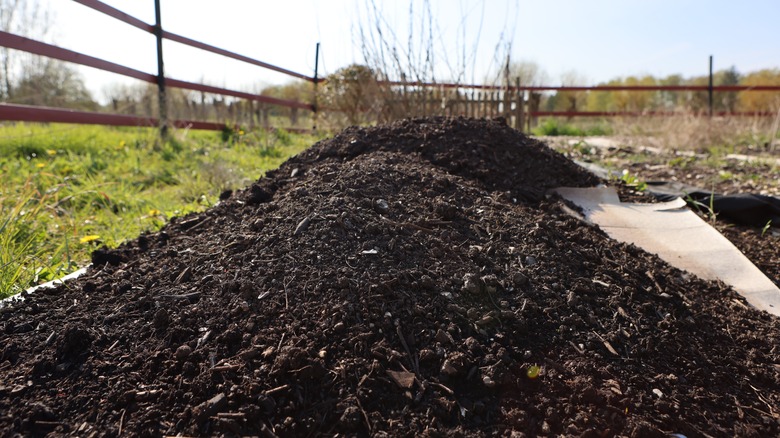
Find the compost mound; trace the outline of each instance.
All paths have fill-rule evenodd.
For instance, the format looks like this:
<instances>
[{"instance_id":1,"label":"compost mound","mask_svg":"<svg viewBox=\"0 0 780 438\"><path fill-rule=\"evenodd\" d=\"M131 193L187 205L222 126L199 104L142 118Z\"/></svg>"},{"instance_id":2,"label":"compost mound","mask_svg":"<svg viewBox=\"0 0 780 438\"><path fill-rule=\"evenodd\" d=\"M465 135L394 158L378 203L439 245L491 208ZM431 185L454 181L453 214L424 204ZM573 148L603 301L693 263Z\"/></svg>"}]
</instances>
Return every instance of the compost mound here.
<instances>
[{"instance_id":1,"label":"compost mound","mask_svg":"<svg viewBox=\"0 0 780 438\"><path fill-rule=\"evenodd\" d=\"M589 186L601 182L555 152L496 121L428 118L372 128L351 128L295 157L244 190L224 194L222 203L204 212L172 220L162 231L141 236L117 249L97 251L87 274L56 289L42 290L0 310L0 427L6 435L153 436L314 436L318 435L467 436L668 436L778 436L779 363L778 319L749 308L730 288L678 271L639 249L612 241L604 233L567 215L562 200L543 196L547 189L559 186Z\"/></svg>"}]
</instances>

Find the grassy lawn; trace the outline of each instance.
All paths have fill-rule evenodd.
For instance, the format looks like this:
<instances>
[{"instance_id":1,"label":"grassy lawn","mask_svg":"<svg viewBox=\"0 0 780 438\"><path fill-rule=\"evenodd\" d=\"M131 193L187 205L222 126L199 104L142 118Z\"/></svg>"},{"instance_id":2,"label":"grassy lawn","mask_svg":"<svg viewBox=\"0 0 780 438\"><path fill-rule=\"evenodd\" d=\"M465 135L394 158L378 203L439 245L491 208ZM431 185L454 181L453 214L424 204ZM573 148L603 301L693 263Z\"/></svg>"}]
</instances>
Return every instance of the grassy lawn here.
<instances>
[{"instance_id":1,"label":"grassy lawn","mask_svg":"<svg viewBox=\"0 0 780 438\"><path fill-rule=\"evenodd\" d=\"M289 157L303 150L317 140L314 136L276 132L236 132L176 131L168 142L159 142L155 129L68 125L0 124L0 297L12 295L34 285L60 277L89 263L91 251L101 245L113 247L144 232L157 230L171 217L207 208L215 203L223 190L242 187L276 167Z\"/></svg>"}]
</instances>

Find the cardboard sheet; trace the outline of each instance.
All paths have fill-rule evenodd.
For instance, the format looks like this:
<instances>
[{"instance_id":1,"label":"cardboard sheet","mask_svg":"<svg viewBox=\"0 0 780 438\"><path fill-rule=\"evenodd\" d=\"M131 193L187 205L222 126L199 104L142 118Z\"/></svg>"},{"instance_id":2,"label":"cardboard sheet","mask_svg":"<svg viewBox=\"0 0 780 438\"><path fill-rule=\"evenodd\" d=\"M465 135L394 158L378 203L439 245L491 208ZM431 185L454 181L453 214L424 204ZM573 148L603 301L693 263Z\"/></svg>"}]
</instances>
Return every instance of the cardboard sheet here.
<instances>
[{"instance_id":1,"label":"cardboard sheet","mask_svg":"<svg viewBox=\"0 0 780 438\"><path fill-rule=\"evenodd\" d=\"M747 302L758 309L780 316L780 289L770 280L725 237L686 207L685 202L679 198L670 202L654 204L637 204L621 203L614 189L603 187L591 188L559 188L554 191L583 209L586 220L596 224L612 238L624 242L633 244L657 255L671 265L694 274L704 279L713 280L718 279L730 285L745 298Z\"/></svg>"}]
</instances>

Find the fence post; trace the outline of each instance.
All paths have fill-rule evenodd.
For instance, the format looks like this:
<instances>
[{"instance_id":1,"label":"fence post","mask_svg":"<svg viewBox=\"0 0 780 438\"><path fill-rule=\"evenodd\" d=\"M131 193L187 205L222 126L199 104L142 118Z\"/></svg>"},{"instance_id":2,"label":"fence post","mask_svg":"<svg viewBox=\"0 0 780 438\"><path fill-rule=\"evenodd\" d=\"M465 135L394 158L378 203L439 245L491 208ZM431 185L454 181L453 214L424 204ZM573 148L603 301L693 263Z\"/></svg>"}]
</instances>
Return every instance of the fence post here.
<instances>
[{"instance_id":1,"label":"fence post","mask_svg":"<svg viewBox=\"0 0 780 438\"><path fill-rule=\"evenodd\" d=\"M313 130L315 133L317 129L318 115L318 84L319 80L318 75L318 68L319 54L320 44L321 43L317 42L315 52L315 66L313 79L314 87L314 93L312 109L313 113Z\"/></svg>"},{"instance_id":2,"label":"fence post","mask_svg":"<svg viewBox=\"0 0 780 438\"><path fill-rule=\"evenodd\" d=\"M708 93L708 97L709 117L713 117L713 57L711 54L709 57L709 72Z\"/></svg>"},{"instance_id":3,"label":"fence post","mask_svg":"<svg viewBox=\"0 0 780 438\"><path fill-rule=\"evenodd\" d=\"M524 92L520 86L520 79L521 78L517 77L515 82L517 94L515 129L522 132L524 127Z\"/></svg>"},{"instance_id":4,"label":"fence post","mask_svg":"<svg viewBox=\"0 0 780 438\"><path fill-rule=\"evenodd\" d=\"M156 21L154 31L156 37L158 70L157 82L158 86L159 107L158 111L159 115L160 135L164 141L168 135L168 122L167 105L165 81L164 71L162 41L162 30L161 17L160 0L155 0L155 15Z\"/></svg>"}]
</instances>

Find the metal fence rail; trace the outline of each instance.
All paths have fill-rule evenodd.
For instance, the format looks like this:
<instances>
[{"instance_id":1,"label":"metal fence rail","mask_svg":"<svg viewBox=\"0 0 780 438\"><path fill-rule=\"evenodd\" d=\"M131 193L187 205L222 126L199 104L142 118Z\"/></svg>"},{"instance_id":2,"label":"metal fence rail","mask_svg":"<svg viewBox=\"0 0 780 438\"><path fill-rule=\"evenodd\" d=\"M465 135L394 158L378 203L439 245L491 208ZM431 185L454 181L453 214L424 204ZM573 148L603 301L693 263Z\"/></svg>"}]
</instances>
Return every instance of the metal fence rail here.
<instances>
[{"instance_id":1,"label":"metal fence rail","mask_svg":"<svg viewBox=\"0 0 780 438\"><path fill-rule=\"evenodd\" d=\"M232 97L291 109L297 118L296 110L311 111L317 117L316 89L318 82L318 50L315 60L314 76L309 76L163 30L161 23L159 0L155 0L156 24L150 24L97 0L73 0L78 3L157 37L158 71L156 75L46 43L6 32L0 31L0 46L94 68L158 85L160 102L158 117L144 117L8 104L0 104L0 120L100 124L120 126L160 126L164 135L167 126L181 127L186 126L196 129L223 129L224 123L189 120L168 120L165 88L170 87ZM379 81L378 85L392 89L410 90L419 94L420 109L412 115L442 114L481 117L503 116L513 120L517 129L524 129L527 122L539 117L610 117L677 116L682 113L666 111L539 111L541 92L603 92L616 91L639 92L708 92L709 115L725 117L768 117L777 116L775 112L764 111L748 112L713 112L713 92L779 92L780 85L713 85L712 57L710 57L709 85L635 85L565 86L524 86L517 82L513 85L498 85L388 81ZM272 97L170 78L164 75L161 42L165 39L313 83L315 88L311 103Z\"/></svg>"},{"instance_id":2,"label":"metal fence rail","mask_svg":"<svg viewBox=\"0 0 780 438\"><path fill-rule=\"evenodd\" d=\"M158 36L158 74L155 75L71 50L3 31L0 31L0 46L50 58L86 66L147 82L157 84L160 88L160 117L143 117L104 113L77 111L67 109L6 104L0 104L0 120L18 121L99 124L117 126L150 126L161 125L164 133L168 125L198 129L223 129L225 124L221 123L187 120L166 120L165 87L170 87L228 96L272 105L316 112L316 106L312 103L283 99L164 77L160 39L166 39L311 82L317 84L317 73L312 77L283 68L163 30L158 18L158 24L152 25L97 0L73 0L83 5L144 31ZM157 11L159 13L159 0L155 0Z\"/></svg>"}]
</instances>

